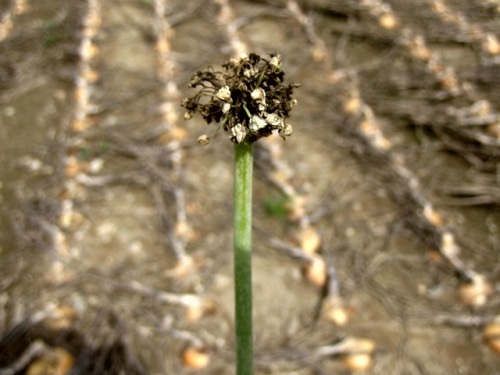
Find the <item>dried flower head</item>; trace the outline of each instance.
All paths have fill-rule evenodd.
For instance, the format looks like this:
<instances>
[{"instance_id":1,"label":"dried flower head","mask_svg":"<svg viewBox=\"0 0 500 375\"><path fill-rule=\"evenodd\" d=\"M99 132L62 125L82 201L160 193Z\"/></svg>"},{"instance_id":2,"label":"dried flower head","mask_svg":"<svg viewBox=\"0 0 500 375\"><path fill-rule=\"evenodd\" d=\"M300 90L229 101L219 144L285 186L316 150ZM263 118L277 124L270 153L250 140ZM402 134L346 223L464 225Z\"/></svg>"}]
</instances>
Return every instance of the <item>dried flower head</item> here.
<instances>
[{"instance_id":1,"label":"dried flower head","mask_svg":"<svg viewBox=\"0 0 500 375\"><path fill-rule=\"evenodd\" d=\"M269 136L273 130L278 130L279 134L284 140L293 133L292 126L285 121L296 102L293 96L293 90L300 85L296 84L283 85L284 73L282 69L282 60L278 53L270 52L270 59L265 59L254 53L230 59L222 65L224 71L215 71L211 68L197 72L193 75L189 86L193 88L202 87L195 96L183 100L182 105L186 110L185 119L190 119L195 112L199 112L209 125L212 121L220 122L223 129L229 133L229 139L235 143L240 143L245 141L254 142L263 137Z\"/></svg>"}]
</instances>

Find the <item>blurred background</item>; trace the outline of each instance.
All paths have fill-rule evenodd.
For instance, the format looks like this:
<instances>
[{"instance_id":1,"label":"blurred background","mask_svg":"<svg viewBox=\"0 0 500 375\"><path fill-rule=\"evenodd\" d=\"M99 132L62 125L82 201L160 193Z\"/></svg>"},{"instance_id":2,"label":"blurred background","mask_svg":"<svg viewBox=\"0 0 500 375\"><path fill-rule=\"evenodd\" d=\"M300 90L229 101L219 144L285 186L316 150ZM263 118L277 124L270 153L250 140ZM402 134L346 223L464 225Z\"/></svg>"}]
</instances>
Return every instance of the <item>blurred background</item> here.
<instances>
[{"instance_id":1,"label":"blurred background","mask_svg":"<svg viewBox=\"0 0 500 375\"><path fill-rule=\"evenodd\" d=\"M0 374L234 374L232 243L232 145L221 131L204 148L195 141L200 135L213 133L217 125L206 125L199 116L185 122L181 99L195 94L188 86L192 73L210 66L217 71L227 59L254 52L266 59L271 51L281 54L286 83L301 83L295 94L298 102L289 121L295 132L285 143L276 133L255 144L254 213L254 301L255 369L256 374L498 374L500 343L500 169L500 5L497 0L314 0L308 1L178 0L0 0Z\"/></svg>"}]
</instances>

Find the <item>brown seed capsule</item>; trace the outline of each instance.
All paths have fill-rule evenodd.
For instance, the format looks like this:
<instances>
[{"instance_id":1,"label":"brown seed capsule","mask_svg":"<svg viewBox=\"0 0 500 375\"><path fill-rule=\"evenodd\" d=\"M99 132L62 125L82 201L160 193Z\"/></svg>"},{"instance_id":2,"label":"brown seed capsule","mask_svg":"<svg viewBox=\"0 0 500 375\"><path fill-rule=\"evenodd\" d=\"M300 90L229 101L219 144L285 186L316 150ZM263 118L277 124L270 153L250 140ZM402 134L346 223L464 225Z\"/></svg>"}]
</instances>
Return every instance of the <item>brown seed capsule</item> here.
<instances>
[{"instance_id":1,"label":"brown seed capsule","mask_svg":"<svg viewBox=\"0 0 500 375\"><path fill-rule=\"evenodd\" d=\"M322 305L322 318L327 321L331 322L337 326L341 327L347 324L349 320L353 313L353 309L349 307L344 306L343 301L338 296L326 297Z\"/></svg>"},{"instance_id":2,"label":"brown seed capsule","mask_svg":"<svg viewBox=\"0 0 500 375\"><path fill-rule=\"evenodd\" d=\"M397 18L395 17L393 13L384 13L379 19L379 23L382 27L386 29L391 30L395 28L399 25Z\"/></svg>"},{"instance_id":3,"label":"brown seed capsule","mask_svg":"<svg viewBox=\"0 0 500 375\"><path fill-rule=\"evenodd\" d=\"M372 358L371 354L365 354L350 354L343 356L342 361L343 365L349 370L355 372L359 372L368 370L372 365Z\"/></svg>"},{"instance_id":4,"label":"brown seed capsule","mask_svg":"<svg viewBox=\"0 0 500 375\"><path fill-rule=\"evenodd\" d=\"M353 114L357 113L360 109L362 104L360 99L357 97L352 97L350 98L344 102L344 104L343 108L345 112L349 114Z\"/></svg>"},{"instance_id":5,"label":"brown seed capsule","mask_svg":"<svg viewBox=\"0 0 500 375\"><path fill-rule=\"evenodd\" d=\"M293 221L298 221L302 218L304 217L306 210L305 206L306 204L306 198L301 196L295 195L294 196L290 198L286 205L287 215L288 213L288 219L292 220Z\"/></svg>"},{"instance_id":6,"label":"brown seed capsule","mask_svg":"<svg viewBox=\"0 0 500 375\"><path fill-rule=\"evenodd\" d=\"M492 55L496 55L500 54L500 43L496 36L492 34L488 34L486 38L486 40L483 45L483 49L489 54Z\"/></svg>"},{"instance_id":7,"label":"brown seed capsule","mask_svg":"<svg viewBox=\"0 0 500 375\"><path fill-rule=\"evenodd\" d=\"M165 271L164 276L174 278L181 278L188 274L194 272L196 265L192 257L188 256L185 256L178 260L176 265L172 268Z\"/></svg>"},{"instance_id":8,"label":"brown seed capsule","mask_svg":"<svg viewBox=\"0 0 500 375\"><path fill-rule=\"evenodd\" d=\"M489 347L493 351L500 354L500 322L495 322L497 323L492 323L485 326L483 332L483 343Z\"/></svg>"},{"instance_id":9,"label":"brown seed capsule","mask_svg":"<svg viewBox=\"0 0 500 375\"><path fill-rule=\"evenodd\" d=\"M305 226L298 231L297 236L298 240L303 251L309 254L312 254L317 252L321 245L321 238L318 232L311 226Z\"/></svg>"},{"instance_id":10,"label":"brown seed capsule","mask_svg":"<svg viewBox=\"0 0 500 375\"><path fill-rule=\"evenodd\" d=\"M210 358L207 352L204 348L189 346L184 351L182 355L182 362L184 366L189 367L195 369L202 369L207 367L210 362Z\"/></svg>"},{"instance_id":11,"label":"brown seed capsule","mask_svg":"<svg viewBox=\"0 0 500 375\"><path fill-rule=\"evenodd\" d=\"M487 282L485 277L482 275L476 274L470 281L463 283L459 286L459 295L461 300L464 304L476 306L483 306L487 302L488 296L493 293L493 288L490 283Z\"/></svg>"},{"instance_id":12,"label":"brown seed capsule","mask_svg":"<svg viewBox=\"0 0 500 375\"><path fill-rule=\"evenodd\" d=\"M431 205L427 205L424 207L423 214L429 223L430 223L434 226L439 228L443 226L443 221L442 216L433 209Z\"/></svg>"},{"instance_id":13,"label":"brown seed capsule","mask_svg":"<svg viewBox=\"0 0 500 375\"><path fill-rule=\"evenodd\" d=\"M323 287L327 280L327 269L326 264L324 260L321 256L313 254L315 256L311 257L311 261L306 264L304 272L306 278L310 281L315 285L319 287Z\"/></svg>"},{"instance_id":14,"label":"brown seed capsule","mask_svg":"<svg viewBox=\"0 0 500 375\"><path fill-rule=\"evenodd\" d=\"M498 140L500 140L500 122L496 122L487 126L486 131L489 135Z\"/></svg>"}]
</instances>

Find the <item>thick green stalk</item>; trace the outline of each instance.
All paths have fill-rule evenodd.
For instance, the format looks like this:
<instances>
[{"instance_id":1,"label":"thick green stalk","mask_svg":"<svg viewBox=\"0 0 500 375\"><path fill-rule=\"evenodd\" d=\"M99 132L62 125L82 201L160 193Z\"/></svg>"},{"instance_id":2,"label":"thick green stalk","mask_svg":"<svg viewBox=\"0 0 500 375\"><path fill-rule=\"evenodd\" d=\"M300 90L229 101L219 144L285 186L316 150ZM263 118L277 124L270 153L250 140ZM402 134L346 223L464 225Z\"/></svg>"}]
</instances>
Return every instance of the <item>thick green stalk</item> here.
<instances>
[{"instance_id":1,"label":"thick green stalk","mask_svg":"<svg viewBox=\"0 0 500 375\"><path fill-rule=\"evenodd\" d=\"M237 367L237 375L253 375L253 370L252 297L251 247L252 217L252 181L253 159L253 143L244 142L235 145L234 202L234 263L235 297L236 343Z\"/></svg>"}]
</instances>

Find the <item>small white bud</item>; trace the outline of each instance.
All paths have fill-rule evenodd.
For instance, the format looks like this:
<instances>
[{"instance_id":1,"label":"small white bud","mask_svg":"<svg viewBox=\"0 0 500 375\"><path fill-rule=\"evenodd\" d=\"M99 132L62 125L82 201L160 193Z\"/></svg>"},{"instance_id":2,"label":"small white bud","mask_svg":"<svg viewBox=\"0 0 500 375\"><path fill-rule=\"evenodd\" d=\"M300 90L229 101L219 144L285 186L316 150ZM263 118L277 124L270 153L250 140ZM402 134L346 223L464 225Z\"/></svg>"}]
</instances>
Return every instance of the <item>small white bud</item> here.
<instances>
[{"instance_id":1,"label":"small white bud","mask_svg":"<svg viewBox=\"0 0 500 375\"><path fill-rule=\"evenodd\" d=\"M269 63L270 66L275 68L277 71L281 71L282 69L282 62L280 54L272 57Z\"/></svg>"},{"instance_id":2,"label":"small white bud","mask_svg":"<svg viewBox=\"0 0 500 375\"><path fill-rule=\"evenodd\" d=\"M250 120L249 123L249 128L252 133L258 133L258 131L266 126L267 126L267 122L260 117L255 115L253 115Z\"/></svg>"},{"instance_id":3,"label":"small white bud","mask_svg":"<svg viewBox=\"0 0 500 375\"><path fill-rule=\"evenodd\" d=\"M231 92L228 86L222 86L224 87L220 88L216 94L216 97L221 100L225 102L230 102L231 100Z\"/></svg>"},{"instance_id":4,"label":"small white bud","mask_svg":"<svg viewBox=\"0 0 500 375\"><path fill-rule=\"evenodd\" d=\"M188 111L184 113L184 119L187 120L191 119L193 117L193 113L192 111Z\"/></svg>"},{"instance_id":5,"label":"small white bud","mask_svg":"<svg viewBox=\"0 0 500 375\"><path fill-rule=\"evenodd\" d=\"M293 129L291 125L289 124L285 124L284 128L279 130L279 135L285 140L287 139L285 138L293 134Z\"/></svg>"},{"instance_id":6,"label":"small white bud","mask_svg":"<svg viewBox=\"0 0 500 375\"><path fill-rule=\"evenodd\" d=\"M261 102L265 101L265 92L262 88L258 88L254 90L253 90L251 94L252 99L253 99L257 102Z\"/></svg>"},{"instance_id":7,"label":"small white bud","mask_svg":"<svg viewBox=\"0 0 500 375\"><path fill-rule=\"evenodd\" d=\"M282 118L278 115L275 113L270 113L272 114L267 114L266 119L265 117L266 122L274 127L281 128L283 128L283 118Z\"/></svg>"},{"instance_id":8,"label":"small white bud","mask_svg":"<svg viewBox=\"0 0 500 375\"><path fill-rule=\"evenodd\" d=\"M233 127L231 129L232 134L236 140L236 143L241 143L246 137L246 129L240 122Z\"/></svg>"},{"instance_id":9,"label":"small white bud","mask_svg":"<svg viewBox=\"0 0 500 375\"><path fill-rule=\"evenodd\" d=\"M231 104L229 103L224 103L222 108L222 112L225 114L226 113L230 110L231 106Z\"/></svg>"},{"instance_id":10,"label":"small white bud","mask_svg":"<svg viewBox=\"0 0 500 375\"><path fill-rule=\"evenodd\" d=\"M210 139L208 135L204 134L198 137L197 141L201 146L205 146L209 144L210 143Z\"/></svg>"},{"instance_id":11,"label":"small white bud","mask_svg":"<svg viewBox=\"0 0 500 375\"><path fill-rule=\"evenodd\" d=\"M251 69L245 69L243 73L245 77L250 78L256 74L258 72L253 68L249 68Z\"/></svg>"}]
</instances>

